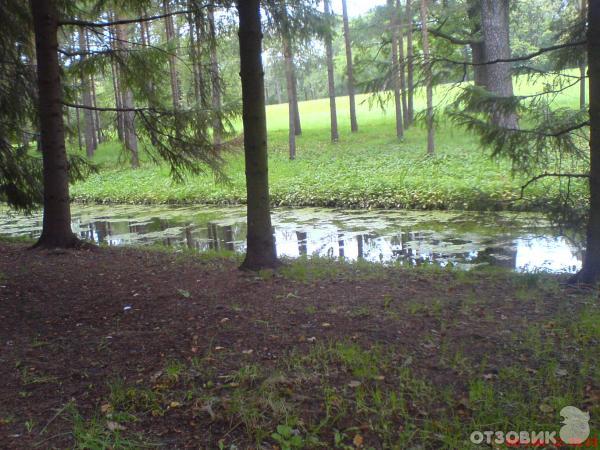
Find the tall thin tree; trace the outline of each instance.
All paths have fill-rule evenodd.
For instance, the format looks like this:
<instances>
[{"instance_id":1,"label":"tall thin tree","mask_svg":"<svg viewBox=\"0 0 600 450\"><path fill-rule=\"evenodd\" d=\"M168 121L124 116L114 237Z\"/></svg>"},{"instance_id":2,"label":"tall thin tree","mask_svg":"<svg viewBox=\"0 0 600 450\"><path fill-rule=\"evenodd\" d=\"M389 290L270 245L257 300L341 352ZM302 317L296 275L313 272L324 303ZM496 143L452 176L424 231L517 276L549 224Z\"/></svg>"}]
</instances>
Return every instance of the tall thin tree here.
<instances>
[{"instance_id":1,"label":"tall thin tree","mask_svg":"<svg viewBox=\"0 0 600 450\"><path fill-rule=\"evenodd\" d=\"M94 113L92 109L93 104L90 80L90 75L83 70L81 72L81 88L82 104L88 108L83 110L84 126L84 135L86 151L86 155L90 158L93 156L97 146L97 141L95 125ZM82 54L81 58L82 62L86 59L85 55L88 50L84 27L81 27L78 32L79 42L79 47Z\"/></svg>"},{"instance_id":2,"label":"tall thin tree","mask_svg":"<svg viewBox=\"0 0 600 450\"><path fill-rule=\"evenodd\" d=\"M402 100L402 111L404 130L410 126L408 108L407 97L406 74L406 62L404 44L404 35L406 27L405 20L405 16L402 12L402 5L401 0L398 0L395 7L399 18L398 43L399 72L400 78L400 85Z\"/></svg>"},{"instance_id":3,"label":"tall thin tree","mask_svg":"<svg viewBox=\"0 0 600 450\"><path fill-rule=\"evenodd\" d=\"M581 57L579 66L580 74L580 109L584 110L586 107L586 88L587 82L586 69L587 63L586 59L585 54ZM580 9L580 17L584 27L586 26L587 16L587 0L581 0Z\"/></svg>"},{"instance_id":4,"label":"tall thin tree","mask_svg":"<svg viewBox=\"0 0 600 450\"><path fill-rule=\"evenodd\" d=\"M401 69L400 64L398 46L398 36L399 32L398 21L398 16L396 6L396 0L387 0L390 17L391 47L392 78L395 106L396 134L397 138L403 138L404 134L401 91L400 74Z\"/></svg>"},{"instance_id":5,"label":"tall thin tree","mask_svg":"<svg viewBox=\"0 0 600 450\"><path fill-rule=\"evenodd\" d=\"M221 88L217 48L217 38L214 11L213 7L209 5L207 16L208 20L210 55L211 81L212 92L211 94L213 114L213 140L216 147L221 145L223 131L221 119L220 115L221 111Z\"/></svg>"},{"instance_id":6,"label":"tall thin tree","mask_svg":"<svg viewBox=\"0 0 600 450\"><path fill-rule=\"evenodd\" d=\"M165 16L165 32L167 44L170 47L168 60L171 86L172 101L174 109L177 110L181 108L181 93L176 62L177 62L176 47L176 35L173 17L170 13L170 9L169 0L163 0L163 9Z\"/></svg>"},{"instance_id":7,"label":"tall thin tree","mask_svg":"<svg viewBox=\"0 0 600 450\"><path fill-rule=\"evenodd\" d=\"M289 156L290 160L294 160L296 156L296 104L297 100L295 96L294 81L294 66L293 55L291 47L290 29L284 24L282 35L283 52L284 56L288 102L289 126Z\"/></svg>"},{"instance_id":8,"label":"tall thin tree","mask_svg":"<svg viewBox=\"0 0 600 450\"><path fill-rule=\"evenodd\" d=\"M407 51L406 55L407 75L407 109L408 123L411 124L414 122L414 53L413 30L413 21L412 0L406 0L406 18L407 40Z\"/></svg>"},{"instance_id":9,"label":"tall thin tree","mask_svg":"<svg viewBox=\"0 0 600 450\"><path fill-rule=\"evenodd\" d=\"M240 64L243 104L243 119L246 174L247 200L247 253L241 268L252 270L277 267L280 263L277 256L271 221L268 176L267 135L265 98L264 93L264 73L262 61L262 33L259 0L237 0L237 6L239 21Z\"/></svg>"},{"instance_id":10,"label":"tall thin tree","mask_svg":"<svg viewBox=\"0 0 600 450\"><path fill-rule=\"evenodd\" d=\"M336 101L335 84L335 75L333 59L332 29L334 24L333 21L334 17L331 8L330 0L324 0L324 11L326 16L329 21L329 26L325 36L325 43L327 64L328 80L328 89L330 104L331 138L332 142L337 142L339 138Z\"/></svg>"},{"instance_id":11,"label":"tall thin tree","mask_svg":"<svg viewBox=\"0 0 600 450\"><path fill-rule=\"evenodd\" d=\"M355 90L355 86L351 40L348 11L347 6L347 0L342 0L343 17L344 37L346 54L347 70L347 80L350 109L351 132L358 132L358 125L356 111Z\"/></svg>"},{"instance_id":12,"label":"tall thin tree","mask_svg":"<svg viewBox=\"0 0 600 450\"><path fill-rule=\"evenodd\" d=\"M426 99L427 103L426 116L427 133L428 137L427 144L427 153L432 156L435 152L435 136L433 110L433 81L429 42L428 23L428 0L421 0L420 10L421 22L423 57L423 67L426 86Z\"/></svg>"}]
</instances>

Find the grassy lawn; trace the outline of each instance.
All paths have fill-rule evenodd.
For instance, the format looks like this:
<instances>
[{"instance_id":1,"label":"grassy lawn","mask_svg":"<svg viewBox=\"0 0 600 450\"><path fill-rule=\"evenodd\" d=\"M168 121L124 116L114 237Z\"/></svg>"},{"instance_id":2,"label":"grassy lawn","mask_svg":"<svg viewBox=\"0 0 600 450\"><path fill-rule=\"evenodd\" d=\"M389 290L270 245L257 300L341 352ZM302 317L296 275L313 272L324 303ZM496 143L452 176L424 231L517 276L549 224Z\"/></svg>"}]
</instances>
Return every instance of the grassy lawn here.
<instances>
[{"instance_id":1,"label":"grassy lawn","mask_svg":"<svg viewBox=\"0 0 600 450\"><path fill-rule=\"evenodd\" d=\"M303 133L298 139L298 159L290 162L287 155L287 105L268 106L271 193L274 205L299 206L313 206L491 210L506 209L539 209L557 196L558 181L553 179L540 181L530 187L524 200L514 203L509 202L520 196L520 188L528 178L521 176L512 177L509 161L492 161L485 149L481 149L476 138L444 121L440 123L437 134L437 153L435 157L426 157L426 131L420 126L412 127L401 142L396 139L393 114L384 112L377 105L370 108L366 95L359 98L358 118L361 131L354 135L350 134L347 98L338 98L341 138L338 144L330 144L328 99L300 103ZM236 148L228 155L226 170L230 183L216 183L212 174L189 177L184 183L174 184L169 177L168 168L147 163L139 170L131 171L124 165L117 165L120 148L115 142L101 145L95 160L104 167L101 173L73 186L72 194L76 201L138 203L187 203L236 204L245 202L245 188L242 149ZM578 89L575 85L557 100L559 105L578 105ZM586 189L583 183L574 180L573 196L584 202ZM450 94L444 86L437 90L436 102L445 102ZM535 86L517 82L518 93L533 93ZM417 95L416 110L423 108L423 99Z\"/></svg>"},{"instance_id":2,"label":"grassy lawn","mask_svg":"<svg viewBox=\"0 0 600 450\"><path fill-rule=\"evenodd\" d=\"M556 431L561 428L561 409L570 405L590 412L591 438L598 437L600 406L600 311L597 292L573 290L560 285L561 277L541 274L516 274L490 269L464 272L428 267L413 269L318 259L290 261L281 271L250 274L237 270L238 256L178 254L171 251L102 248L88 252L31 252L21 244L2 242L0 246L0 282L2 290L0 339L7 343L1 355L0 439L4 448L136 449L140 448L303 449L466 449L491 448L470 442L473 431Z\"/></svg>"}]
</instances>

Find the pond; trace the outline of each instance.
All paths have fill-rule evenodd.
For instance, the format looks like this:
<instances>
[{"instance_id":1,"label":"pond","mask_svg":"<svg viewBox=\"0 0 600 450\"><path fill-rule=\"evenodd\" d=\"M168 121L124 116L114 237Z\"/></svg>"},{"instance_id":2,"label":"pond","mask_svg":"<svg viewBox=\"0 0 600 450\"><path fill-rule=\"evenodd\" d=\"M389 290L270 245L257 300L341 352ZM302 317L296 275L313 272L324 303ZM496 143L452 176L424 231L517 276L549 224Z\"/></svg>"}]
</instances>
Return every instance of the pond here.
<instances>
[{"instance_id":1,"label":"pond","mask_svg":"<svg viewBox=\"0 0 600 450\"><path fill-rule=\"evenodd\" d=\"M276 209L273 214L274 231L279 256L294 257L314 255L346 258L350 260L364 259L375 262L397 262L407 265L434 263L444 266L448 264L466 268L485 264L505 267L520 271L574 272L581 267L582 251L580 246L561 235L540 215L520 213L499 213L366 210L343 210L319 208L300 208L296 209ZM220 207L194 206L187 207L110 205L94 206L74 205L72 228L81 238L114 246L123 245L161 244L177 247L185 247L199 251L218 250L245 251L246 224L244 207ZM26 216L3 210L0 215L0 235L37 237L41 231L41 213Z\"/></svg>"}]
</instances>

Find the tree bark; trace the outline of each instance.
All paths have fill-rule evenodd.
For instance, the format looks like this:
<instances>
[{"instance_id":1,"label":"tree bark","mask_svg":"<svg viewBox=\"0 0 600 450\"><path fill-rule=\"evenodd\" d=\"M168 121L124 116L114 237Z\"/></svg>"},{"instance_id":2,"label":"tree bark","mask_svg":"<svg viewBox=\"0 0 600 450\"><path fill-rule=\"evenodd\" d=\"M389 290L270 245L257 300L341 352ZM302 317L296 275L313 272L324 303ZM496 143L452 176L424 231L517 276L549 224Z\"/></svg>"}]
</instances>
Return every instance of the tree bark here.
<instances>
[{"instance_id":1,"label":"tree bark","mask_svg":"<svg viewBox=\"0 0 600 450\"><path fill-rule=\"evenodd\" d=\"M422 28L423 64L425 73L426 85L426 93L427 103L426 118L428 135L427 152L430 156L435 153L435 134L433 118L433 88L432 71L430 57L428 25L428 5L427 0L421 0L420 15L421 16Z\"/></svg>"},{"instance_id":2,"label":"tree bark","mask_svg":"<svg viewBox=\"0 0 600 450\"><path fill-rule=\"evenodd\" d=\"M393 79L392 81L394 94L395 106L396 134L399 139L403 138L404 133L402 109L400 74L399 56L398 49L398 12L396 8L396 0L387 0L388 7L390 16L391 42L392 75Z\"/></svg>"},{"instance_id":3,"label":"tree bark","mask_svg":"<svg viewBox=\"0 0 600 450\"><path fill-rule=\"evenodd\" d=\"M471 25L471 31L473 36L478 36L481 32L481 0L469 0L467 8L467 12ZM485 62L485 50L483 41L475 41L469 44L472 55L472 62L475 64L481 64ZM486 65L473 65L473 75L474 85L485 88L487 86L486 75Z\"/></svg>"},{"instance_id":4,"label":"tree bark","mask_svg":"<svg viewBox=\"0 0 600 450\"><path fill-rule=\"evenodd\" d=\"M404 42L405 23L404 16L402 13L401 2L402 1L398 0L395 8L399 22L398 49L400 84L402 99L402 111L404 130L410 126L408 114L407 94L406 83L406 73L405 69L406 65Z\"/></svg>"},{"instance_id":5,"label":"tree bark","mask_svg":"<svg viewBox=\"0 0 600 450\"><path fill-rule=\"evenodd\" d=\"M582 269L571 281L580 283L593 284L600 281L600 2L593 0L589 0L588 9L587 50L589 69L589 100L590 122L590 175L589 182L590 196L589 215L587 231L587 244Z\"/></svg>"},{"instance_id":6,"label":"tree bark","mask_svg":"<svg viewBox=\"0 0 600 450\"><path fill-rule=\"evenodd\" d=\"M333 59L333 53L332 34L331 30L328 30L325 36L325 41L328 77L328 89L330 105L331 138L332 142L339 142L339 135L337 117L336 97L335 88L335 75ZM332 20L333 17L331 9L330 0L324 0L324 11L328 20ZM333 22L329 24L333 27Z\"/></svg>"},{"instance_id":7,"label":"tree bark","mask_svg":"<svg viewBox=\"0 0 600 450\"><path fill-rule=\"evenodd\" d=\"M181 107L181 95L176 63L176 56L174 48L169 55L168 60L170 76L171 88L173 108L178 111ZM173 17L172 15L165 17L165 31L167 43L169 45L173 44L175 40L175 31ZM168 0L163 0L163 6L164 14L170 14L169 2Z\"/></svg>"},{"instance_id":8,"label":"tree bark","mask_svg":"<svg viewBox=\"0 0 600 450\"><path fill-rule=\"evenodd\" d=\"M87 157L92 158L97 146L94 113L91 109L83 109L84 127L84 137ZM90 76L82 71L81 74L81 88L83 105L88 108L92 108L93 106L90 84ZM79 41L79 47L81 52L87 52L87 44L85 36L85 31L82 26L78 31ZM86 59L85 55L81 57L82 63Z\"/></svg>"},{"instance_id":9,"label":"tree bark","mask_svg":"<svg viewBox=\"0 0 600 450\"><path fill-rule=\"evenodd\" d=\"M212 103L213 115L213 141L216 148L220 147L222 140L222 136L221 107L221 89L219 71L217 48L217 40L213 7L208 7L208 17L209 37L211 69Z\"/></svg>"},{"instance_id":10,"label":"tree bark","mask_svg":"<svg viewBox=\"0 0 600 450\"><path fill-rule=\"evenodd\" d=\"M481 7L481 18L485 57L486 62L494 61L498 59L507 59L511 57L509 30L509 0L482 0ZM486 65L486 83L487 90L499 97L513 97L513 89L511 67L511 63L496 63ZM507 114L499 111L492 115L492 124L508 128L517 128L518 124L516 114Z\"/></svg>"},{"instance_id":11,"label":"tree bark","mask_svg":"<svg viewBox=\"0 0 600 450\"><path fill-rule=\"evenodd\" d=\"M283 51L285 64L286 81L288 100L289 122L289 156L290 160L294 160L296 156L296 103L294 85L294 65L290 39L287 28L282 34Z\"/></svg>"},{"instance_id":12,"label":"tree bark","mask_svg":"<svg viewBox=\"0 0 600 450\"><path fill-rule=\"evenodd\" d=\"M290 46L292 53L292 78L293 82L292 86L294 103L293 104L294 108L295 128L294 126L296 136L300 136L302 134L302 130L299 110L298 91L298 84L297 80L295 64L293 58L293 50L291 46Z\"/></svg>"},{"instance_id":13,"label":"tree bark","mask_svg":"<svg viewBox=\"0 0 600 450\"><path fill-rule=\"evenodd\" d=\"M96 144L95 149L101 143L103 142L103 136L100 118L100 113L97 109L94 112L94 126L96 133ZM94 74L90 74L90 78L91 98L93 107L97 107L97 99ZM86 49L89 53L91 50L89 41L89 37L87 29L84 34L85 38Z\"/></svg>"},{"instance_id":14,"label":"tree bark","mask_svg":"<svg viewBox=\"0 0 600 450\"><path fill-rule=\"evenodd\" d=\"M347 9L347 0L342 0L343 14L343 19L344 35L346 55L347 67L348 89L350 108L351 132L358 132L358 124L356 115L355 92L355 87L351 41L350 33L349 20Z\"/></svg>"},{"instance_id":15,"label":"tree bark","mask_svg":"<svg viewBox=\"0 0 600 450\"><path fill-rule=\"evenodd\" d=\"M117 63L113 60L111 60L111 67L113 86L115 101L115 107L118 109L122 108L122 100L119 79L119 69ZM118 140L123 144L125 141L124 124L122 112L116 112L116 124ZM112 26L109 30L111 41L111 46L112 50L118 50L120 46L118 42L115 29ZM115 16L111 14L111 19L114 20Z\"/></svg>"},{"instance_id":16,"label":"tree bark","mask_svg":"<svg viewBox=\"0 0 600 450\"><path fill-rule=\"evenodd\" d=\"M586 71L586 60L585 56L582 56L579 67L580 73L580 109L583 110L586 108L587 101L586 100L586 86L587 82ZM584 21L587 19L587 0L581 0L581 20Z\"/></svg>"},{"instance_id":17,"label":"tree bark","mask_svg":"<svg viewBox=\"0 0 600 450\"><path fill-rule=\"evenodd\" d=\"M80 242L71 230L68 164L65 145L65 135L62 111L62 98L61 73L58 57L58 17L55 0L29 0L34 24L36 48L41 145L43 158L43 175L44 197L43 230L35 247L54 248L69 248L78 246Z\"/></svg>"},{"instance_id":18,"label":"tree bark","mask_svg":"<svg viewBox=\"0 0 600 450\"><path fill-rule=\"evenodd\" d=\"M126 149L130 154L131 167L135 169L139 167L139 158L137 140L137 136L135 132L135 113L131 111L134 107L133 92L129 87L123 85L122 67L119 72L119 84L121 104L123 109L129 110L122 113L122 117L124 144ZM115 27L119 46L122 50L127 48L126 42L128 38L128 25L119 24ZM120 19L115 14L115 21Z\"/></svg>"},{"instance_id":19,"label":"tree bark","mask_svg":"<svg viewBox=\"0 0 600 450\"><path fill-rule=\"evenodd\" d=\"M407 110L408 122L411 126L414 122L414 54L413 31L413 19L412 4L411 0L406 0L406 13L407 35Z\"/></svg>"},{"instance_id":20,"label":"tree bark","mask_svg":"<svg viewBox=\"0 0 600 450\"><path fill-rule=\"evenodd\" d=\"M245 259L241 267L248 270L258 270L268 268L275 268L280 265L277 256L271 221L268 175L266 111L264 96L264 73L262 61L262 36L259 0L238 0L240 56L243 105L243 117L247 196L247 251Z\"/></svg>"}]
</instances>

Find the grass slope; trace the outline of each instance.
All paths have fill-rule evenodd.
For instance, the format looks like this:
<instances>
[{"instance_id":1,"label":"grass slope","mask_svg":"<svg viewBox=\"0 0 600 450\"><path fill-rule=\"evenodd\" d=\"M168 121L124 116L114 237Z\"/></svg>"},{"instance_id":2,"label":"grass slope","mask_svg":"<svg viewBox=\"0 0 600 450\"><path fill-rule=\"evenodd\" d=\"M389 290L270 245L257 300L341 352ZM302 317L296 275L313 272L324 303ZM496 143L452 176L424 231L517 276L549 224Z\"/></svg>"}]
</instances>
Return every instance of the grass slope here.
<instances>
[{"instance_id":1,"label":"grass slope","mask_svg":"<svg viewBox=\"0 0 600 450\"><path fill-rule=\"evenodd\" d=\"M314 206L484 210L513 209L535 210L556 197L558 182L554 180L539 181L528 190L526 199L513 204L509 201L520 197L520 188L527 179L522 176L512 177L508 160L492 161L486 151L480 148L476 137L445 123L441 123L437 132L437 153L435 157L426 157L426 131L419 127L410 128L403 141L396 140L393 115L376 106L370 107L366 95L359 98L358 116L360 129L359 134L350 135L347 97L338 98L341 139L336 145L329 142L329 112L327 99L303 102L299 105L304 134L298 138L298 159L290 162L287 155L287 104L268 106L268 118L270 157L270 179L273 204L284 206ZM171 181L168 168L147 163L140 170L132 171L124 164L114 164L119 158L119 146L114 142L101 145L95 159L104 167L100 173L73 187L72 193L75 200L89 202L244 204L246 199L242 149L238 148L228 155L226 172L230 183L217 183L211 173L189 177L185 182L176 184ZM559 98L560 105L577 105L578 91L576 85ZM584 183L578 182L573 193L584 201L586 192ZM533 92L536 87L518 82L519 93ZM438 102L446 101L448 90L439 88L436 97ZM423 108L423 99L417 96L416 110Z\"/></svg>"}]
</instances>

